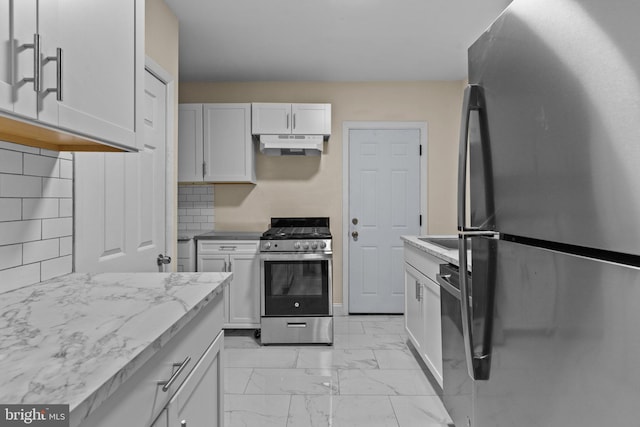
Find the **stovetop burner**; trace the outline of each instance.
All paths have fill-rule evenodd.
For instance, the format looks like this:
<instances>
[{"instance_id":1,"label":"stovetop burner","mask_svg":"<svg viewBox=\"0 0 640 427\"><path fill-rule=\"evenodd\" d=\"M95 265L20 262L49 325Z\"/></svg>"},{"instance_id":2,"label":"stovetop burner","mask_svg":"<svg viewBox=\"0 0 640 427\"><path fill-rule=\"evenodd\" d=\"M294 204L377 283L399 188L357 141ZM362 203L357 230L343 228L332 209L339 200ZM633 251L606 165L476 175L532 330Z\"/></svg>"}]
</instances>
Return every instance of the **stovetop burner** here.
<instances>
[{"instance_id":1,"label":"stovetop burner","mask_svg":"<svg viewBox=\"0 0 640 427\"><path fill-rule=\"evenodd\" d=\"M331 239L331 235L329 227L329 218L272 218L271 223L271 228L262 234L261 240L303 239Z\"/></svg>"},{"instance_id":2,"label":"stovetop burner","mask_svg":"<svg viewBox=\"0 0 640 427\"><path fill-rule=\"evenodd\" d=\"M261 247L261 252L299 252L322 253L331 253L331 240L332 238L329 226L329 217L324 217L318 218L315 217L311 218L271 218L271 228L262 234L261 239L262 242Z\"/></svg>"}]
</instances>

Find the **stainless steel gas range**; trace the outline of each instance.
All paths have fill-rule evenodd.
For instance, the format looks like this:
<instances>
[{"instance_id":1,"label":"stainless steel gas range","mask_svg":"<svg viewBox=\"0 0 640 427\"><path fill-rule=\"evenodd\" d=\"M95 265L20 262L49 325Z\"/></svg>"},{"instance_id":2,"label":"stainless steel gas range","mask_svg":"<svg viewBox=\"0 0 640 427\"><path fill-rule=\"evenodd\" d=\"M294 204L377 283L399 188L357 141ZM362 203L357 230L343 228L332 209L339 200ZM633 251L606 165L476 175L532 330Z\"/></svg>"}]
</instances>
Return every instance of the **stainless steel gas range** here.
<instances>
[{"instance_id":1,"label":"stainless steel gas range","mask_svg":"<svg viewBox=\"0 0 640 427\"><path fill-rule=\"evenodd\" d=\"M260 256L261 284L261 344L307 343L333 344L332 281L332 241L329 229L329 217L313 218L271 218L271 228L261 235Z\"/></svg>"}]
</instances>

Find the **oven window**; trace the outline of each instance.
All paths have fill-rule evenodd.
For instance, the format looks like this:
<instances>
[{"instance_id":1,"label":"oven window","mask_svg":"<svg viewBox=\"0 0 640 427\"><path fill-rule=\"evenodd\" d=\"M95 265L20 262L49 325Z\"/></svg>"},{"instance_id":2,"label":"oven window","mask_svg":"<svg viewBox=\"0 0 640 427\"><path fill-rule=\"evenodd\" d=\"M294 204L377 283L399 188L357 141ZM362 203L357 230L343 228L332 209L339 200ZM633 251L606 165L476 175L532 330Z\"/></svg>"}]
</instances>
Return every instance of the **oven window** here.
<instances>
[{"instance_id":1,"label":"oven window","mask_svg":"<svg viewBox=\"0 0 640 427\"><path fill-rule=\"evenodd\" d=\"M294 261L264 261L265 305L265 315L290 316L328 314L329 308L329 260L317 260L305 261L298 260Z\"/></svg>"}]
</instances>

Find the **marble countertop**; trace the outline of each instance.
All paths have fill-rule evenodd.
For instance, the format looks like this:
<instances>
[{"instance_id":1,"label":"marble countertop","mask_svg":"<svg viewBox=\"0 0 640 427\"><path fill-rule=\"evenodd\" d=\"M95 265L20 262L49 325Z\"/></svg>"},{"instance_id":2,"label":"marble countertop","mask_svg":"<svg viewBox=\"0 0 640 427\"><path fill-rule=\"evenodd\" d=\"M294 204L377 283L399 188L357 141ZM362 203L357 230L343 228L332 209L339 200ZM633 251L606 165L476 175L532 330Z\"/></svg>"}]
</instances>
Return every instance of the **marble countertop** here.
<instances>
[{"instance_id":1,"label":"marble countertop","mask_svg":"<svg viewBox=\"0 0 640 427\"><path fill-rule=\"evenodd\" d=\"M409 245L449 263L459 266L459 254L457 249L448 249L441 246L420 240L420 238L436 237L437 238L446 238L457 239L458 235L427 235L423 236L400 236ZM471 259L469 255L467 264L470 272L471 266Z\"/></svg>"},{"instance_id":2,"label":"marble countertop","mask_svg":"<svg viewBox=\"0 0 640 427\"><path fill-rule=\"evenodd\" d=\"M87 274L73 273L65 276L0 294L0 403L26 403L69 404L70 412L80 411L83 419L130 377L161 348L229 283L232 273L113 273Z\"/></svg>"}]
</instances>

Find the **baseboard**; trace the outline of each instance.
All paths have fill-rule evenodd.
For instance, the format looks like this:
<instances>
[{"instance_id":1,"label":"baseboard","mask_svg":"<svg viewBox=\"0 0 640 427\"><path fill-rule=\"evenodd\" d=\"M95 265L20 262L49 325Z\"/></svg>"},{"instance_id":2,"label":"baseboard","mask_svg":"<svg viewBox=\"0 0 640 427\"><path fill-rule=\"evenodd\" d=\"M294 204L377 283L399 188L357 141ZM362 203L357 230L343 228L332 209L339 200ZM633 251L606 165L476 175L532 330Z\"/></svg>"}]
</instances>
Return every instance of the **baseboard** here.
<instances>
[{"instance_id":1,"label":"baseboard","mask_svg":"<svg viewBox=\"0 0 640 427\"><path fill-rule=\"evenodd\" d=\"M341 303L334 303L333 306L333 315L336 316L345 316L349 314L347 313L345 313L343 308L343 304Z\"/></svg>"}]
</instances>

